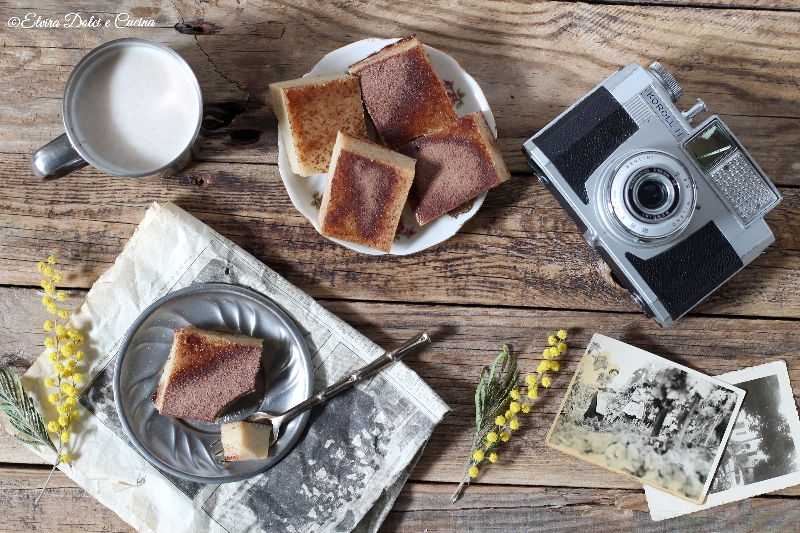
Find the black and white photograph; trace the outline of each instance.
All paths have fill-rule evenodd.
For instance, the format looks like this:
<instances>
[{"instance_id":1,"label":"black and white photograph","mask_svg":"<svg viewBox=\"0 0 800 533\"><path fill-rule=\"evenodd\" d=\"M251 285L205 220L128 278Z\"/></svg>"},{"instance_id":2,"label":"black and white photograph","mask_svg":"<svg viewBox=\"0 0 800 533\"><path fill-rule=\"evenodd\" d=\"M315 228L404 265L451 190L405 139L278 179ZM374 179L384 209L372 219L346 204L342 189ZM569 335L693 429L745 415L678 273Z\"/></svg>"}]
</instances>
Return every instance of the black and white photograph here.
<instances>
[{"instance_id":1,"label":"black and white photograph","mask_svg":"<svg viewBox=\"0 0 800 533\"><path fill-rule=\"evenodd\" d=\"M653 520L662 520L800 484L800 423L785 361L776 361L766 364L718 376L719 379L733 384L747 392L706 499L703 505L692 505L654 488L644 486Z\"/></svg>"},{"instance_id":2,"label":"black and white photograph","mask_svg":"<svg viewBox=\"0 0 800 533\"><path fill-rule=\"evenodd\" d=\"M722 459L725 447L745 395L743 390L635 347L596 333L586 350L547 438L547 445L600 466L626 475L689 502L702 503L712 483L713 474Z\"/></svg>"}]
</instances>

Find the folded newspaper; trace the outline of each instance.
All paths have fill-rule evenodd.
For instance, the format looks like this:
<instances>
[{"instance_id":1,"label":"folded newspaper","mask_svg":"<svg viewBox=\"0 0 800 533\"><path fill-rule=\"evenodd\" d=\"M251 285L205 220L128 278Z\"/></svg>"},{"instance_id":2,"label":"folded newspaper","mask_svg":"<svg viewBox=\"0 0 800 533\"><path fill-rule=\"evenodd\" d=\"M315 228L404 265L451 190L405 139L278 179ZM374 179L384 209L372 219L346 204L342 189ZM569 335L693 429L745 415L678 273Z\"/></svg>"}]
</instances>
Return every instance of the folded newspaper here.
<instances>
[{"instance_id":1,"label":"folded newspaper","mask_svg":"<svg viewBox=\"0 0 800 533\"><path fill-rule=\"evenodd\" d=\"M272 469L240 482L209 485L179 479L154 467L133 448L123 430L115 408L112 386L114 363L129 327L150 304L171 292L193 284L215 282L235 284L260 292L282 308L302 332L312 356L315 392L325 388L350 371L380 356L384 351L236 245L173 204L153 205L113 266L94 285L71 319L71 327L77 327L91 339L86 349L90 382L80 398L81 416L74 427L75 437L71 445L73 466L59 466L63 472L140 532L275 532L376 531L388 513L436 425L449 408L410 368L399 362L313 411L303 434L293 450ZM23 377L23 384L43 409L46 420L56 417L42 383L49 366L43 354ZM30 447L49 462L55 459L50 449Z\"/></svg>"}]
</instances>

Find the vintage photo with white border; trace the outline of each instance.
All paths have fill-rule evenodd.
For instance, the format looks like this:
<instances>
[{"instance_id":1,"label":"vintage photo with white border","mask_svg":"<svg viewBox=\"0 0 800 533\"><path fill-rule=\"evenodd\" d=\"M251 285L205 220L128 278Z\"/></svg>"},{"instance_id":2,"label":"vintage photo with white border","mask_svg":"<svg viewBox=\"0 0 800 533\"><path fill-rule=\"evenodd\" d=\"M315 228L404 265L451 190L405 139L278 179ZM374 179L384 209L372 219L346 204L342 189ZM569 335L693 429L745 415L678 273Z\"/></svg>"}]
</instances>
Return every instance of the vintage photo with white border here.
<instances>
[{"instance_id":1,"label":"vintage photo with white border","mask_svg":"<svg viewBox=\"0 0 800 533\"><path fill-rule=\"evenodd\" d=\"M664 520L800 484L800 422L785 361L781 360L717 376L721 380L745 389L747 393L706 500L702 505L694 505L649 486L644 487L653 520Z\"/></svg>"},{"instance_id":2,"label":"vintage photo with white border","mask_svg":"<svg viewBox=\"0 0 800 533\"><path fill-rule=\"evenodd\" d=\"M745 395L742 389L606 336L594 334L573 378L546 441L547 445L600 466L628 476L692 503L702 503L709 489Z\"/></svg>"}]
</instances>

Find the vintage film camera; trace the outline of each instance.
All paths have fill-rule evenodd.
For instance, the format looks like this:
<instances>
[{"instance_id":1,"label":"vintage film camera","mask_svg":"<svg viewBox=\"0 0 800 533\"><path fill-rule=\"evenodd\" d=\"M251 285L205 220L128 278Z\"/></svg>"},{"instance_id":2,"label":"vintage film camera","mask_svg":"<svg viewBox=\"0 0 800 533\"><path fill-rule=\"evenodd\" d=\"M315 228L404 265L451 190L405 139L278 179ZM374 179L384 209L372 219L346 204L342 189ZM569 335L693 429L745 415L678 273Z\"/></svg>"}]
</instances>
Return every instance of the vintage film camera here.
<instances>
[{"instance_id":1,"label":"vintage film camera","mask_svg":"<svg viewBox=\"0 0 800 533\"><path fill-rule=\"evenodd\" d=\"M611 76L523 144L523 151L540 182L546 186L581 230L589 244L598 251L644 313L664 327L671 325L756 257L775 239L763 218L783 197L720 118L713 115L694 129L691 125L693 117L708 108L699 98L691 109L681 112L673 105L684 93L672 75L657 61L646 70L634 62Z\"/></svg>"}]
</instances>

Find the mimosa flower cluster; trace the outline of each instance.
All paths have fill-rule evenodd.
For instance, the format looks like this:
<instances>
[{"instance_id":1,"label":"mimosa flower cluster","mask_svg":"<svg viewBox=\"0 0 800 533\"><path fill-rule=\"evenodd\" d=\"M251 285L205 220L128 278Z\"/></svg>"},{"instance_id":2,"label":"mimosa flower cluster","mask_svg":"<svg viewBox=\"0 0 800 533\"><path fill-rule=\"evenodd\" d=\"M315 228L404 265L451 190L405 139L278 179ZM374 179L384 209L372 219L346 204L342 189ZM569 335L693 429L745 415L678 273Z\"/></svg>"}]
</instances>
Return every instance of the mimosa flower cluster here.
<instances>
[{"instance_id":1,"label":"mimosa flower cluster","mask_svg":"<svg viewBox=\"0 0 800 533\"><path fill-rule=\"evenodd\" d=\"M457 500L463 486L471 480L479 477L481 465L486 461L494 464L501 458L495 449L501 444L510 440L514 432L521 427L520 414L530 413L533 401L539 396L540 387L547 388L553 383L549 374L560 371L560 363L556 359L567 351L568 332L562 329L555 334L548 337L549 347L543 350L543 359L538 366L536 372L525 376L525 386L521 391L517 384L518 376L516 365L516 357L511 353L506 344L490 369L483 368L476 395L476 420L477 432L462 480L453 496L453 503Z\"/></svg>"},{"instance_id":2,"label":"mimosa flower cluster","mask_svg":"<svg viewBox=\"0 0 800 533\"><path fill-rule=\"evenodd\" d=\"M63 280L63 275L55 271L56 257L51 255L46 262L40 262L37 269L46 277L40 282L45 294L41 301L53 318L44 322L43 330L52 334L44 339L44 345L47 351L47 357L52 366L53 374L44 380L45 387L53 391L48 394L48 401L54 405L59 415L57 420L50 421L47 425L48 431L57 435L59 441L58 462L69 463L72 458L66 453L62 453L65 444L69 442L74 421L79 418L79 413L75 409L80 386L84 380L83 375L77 371L79 363L84 360L86 354L78 348L84 343L84 338L77 329L67 329L66 324L70 315L69 311L59 306L69 298L65 291L58 290L56 284Z\"/></svg>"}]
</instances>

